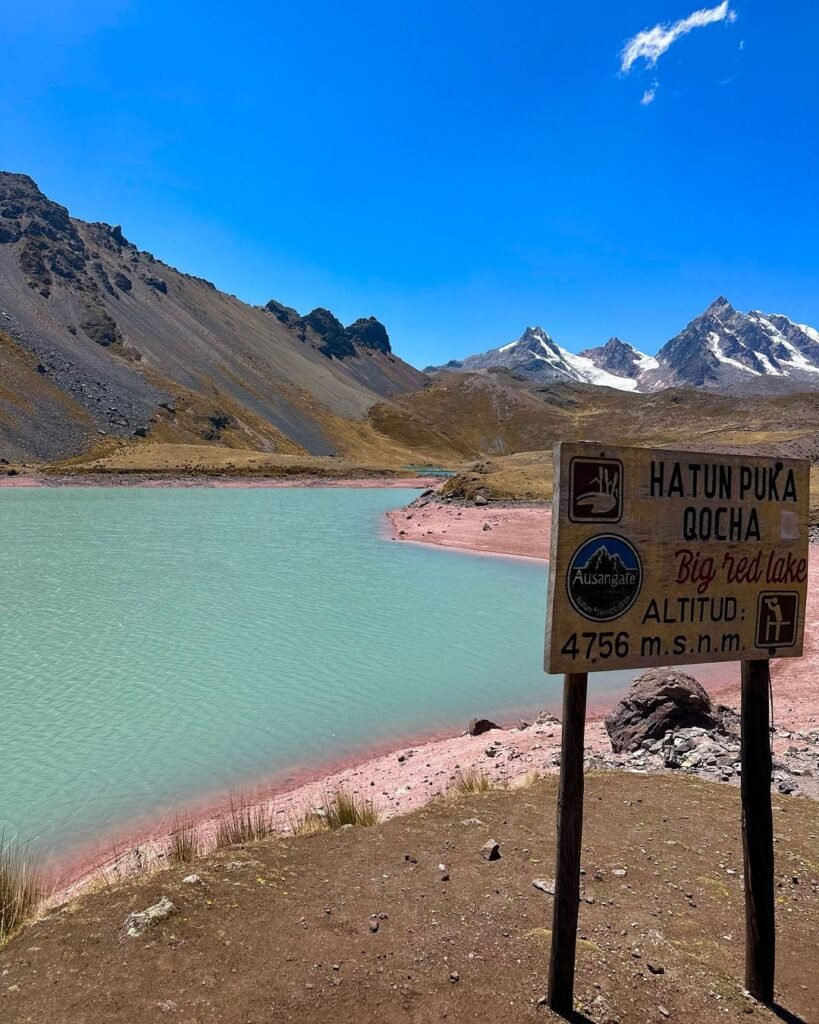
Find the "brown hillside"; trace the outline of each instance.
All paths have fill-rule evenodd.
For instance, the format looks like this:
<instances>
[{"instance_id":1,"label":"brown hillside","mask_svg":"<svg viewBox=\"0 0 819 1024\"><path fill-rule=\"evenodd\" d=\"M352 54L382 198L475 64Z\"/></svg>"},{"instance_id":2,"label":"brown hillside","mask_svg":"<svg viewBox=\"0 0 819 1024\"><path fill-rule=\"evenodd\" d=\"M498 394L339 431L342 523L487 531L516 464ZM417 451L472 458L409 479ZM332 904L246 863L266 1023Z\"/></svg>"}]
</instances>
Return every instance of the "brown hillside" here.
<instances>
[{"instance_id":1,"label":"brown hillside","mask_svg":"<svg viewBox=\"0 0 819 1024\"><path fill-rule=\"evenodd\" d=\"M32 358L53 387L40 403L49 428L33 442L31 421L0 422L0 441L8 450L37 457L57 457L83 450L99 433L126 437L142 427L151 432L151 417L183 398L200 403L202 416L216 418L217 426L199 429L217 443L259 443L275 449L282 437L312 454L334 454L338 448L329 420L362 420L370 406L390 395L420 387L425 376L389 352L389 341L377 321L362 320L345 330L326 310L286 323L270 309L250 306L203 280L181 273L131 244L118 227L80 221L43 195L29 177L0 172L0 326L25 358ZM187 441L191 424L170 424L164 435ZM233 417L233 436L221 437L223 413ZM55 398L54 391L65 394L73 406Z\"/></svg>"}]
</instances>

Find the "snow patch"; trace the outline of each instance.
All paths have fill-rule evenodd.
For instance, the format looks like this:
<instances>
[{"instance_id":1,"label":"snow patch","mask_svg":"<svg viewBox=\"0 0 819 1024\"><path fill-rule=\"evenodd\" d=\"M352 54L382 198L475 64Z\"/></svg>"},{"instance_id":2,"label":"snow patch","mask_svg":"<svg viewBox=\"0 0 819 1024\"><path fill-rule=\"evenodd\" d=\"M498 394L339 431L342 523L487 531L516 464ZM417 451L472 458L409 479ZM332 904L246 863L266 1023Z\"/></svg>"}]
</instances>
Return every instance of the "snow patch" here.
<instances>
[{"instance_id":1,"label":"snow patch","mask_svg":"<svg viewBox=\"0 0 819 1024\"><path fill-rule=\"evenodd\" d=\"M708 345L709 349L718 361L724 364L732 366L740 370L756 376L761 376L761 373L746 366L742 363L725 355L720 348L720 335L715 332L709 332L708 337Z\"/></svg>"}]
</instances>

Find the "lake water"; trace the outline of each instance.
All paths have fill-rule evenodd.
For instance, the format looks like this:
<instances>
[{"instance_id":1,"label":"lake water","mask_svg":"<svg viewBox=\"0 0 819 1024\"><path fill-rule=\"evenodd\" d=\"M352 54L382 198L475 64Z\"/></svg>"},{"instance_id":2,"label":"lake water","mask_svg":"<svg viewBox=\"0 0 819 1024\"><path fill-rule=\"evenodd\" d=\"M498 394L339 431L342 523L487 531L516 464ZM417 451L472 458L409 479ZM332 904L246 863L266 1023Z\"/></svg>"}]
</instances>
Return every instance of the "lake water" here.
<instances>
[{"instance_id":1,"label":"lake water","mask_svg":"<svg viewBox=\"0 0 819 1024\"><path fill-rule=\"evenodd\" d=\"M192 801L197 797L348 756L391 741L462 726L474 715L499 716L558 704L559 682L541 672L546 582L546 565L520 560L481 557L391 542L383 536L383 513L414 498L416 491L364 489L196 489L62 488L0 491L0 564L2 683L0 706L0 826L50 851L110 835L123 825ZM592 691L624 685L621 677L592 676Z\"/></svg>"}]
</instances>

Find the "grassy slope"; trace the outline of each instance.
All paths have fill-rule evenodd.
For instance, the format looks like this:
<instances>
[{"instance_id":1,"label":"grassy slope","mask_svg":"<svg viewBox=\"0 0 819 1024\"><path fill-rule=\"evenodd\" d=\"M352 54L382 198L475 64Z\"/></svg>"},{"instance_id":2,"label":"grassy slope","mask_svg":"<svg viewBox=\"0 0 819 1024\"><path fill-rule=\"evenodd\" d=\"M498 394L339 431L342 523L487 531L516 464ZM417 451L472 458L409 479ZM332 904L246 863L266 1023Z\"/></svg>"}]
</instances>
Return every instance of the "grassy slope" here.
<instances>
[{"instance_id":1,"label":"grassy slope","mask_svg":"<svg viewBox=\"0 0 819 1024\"><path fill-rule=\"evenodd\" d=\"M367 1021L534 1020L536 1000L545 992L553 899L531 884L553 873L556 781L553 776L524 789L471 794L432 803L419 812L370 828L262 841L83 897L21 933L0 953L0 1018L11 1021L118 1022L141 1024L172 1012L180 1019L238 1022L330 1020L343 1024ZM693 779L616 772L588 775L583 853L585 901L581 905L576 995L579 1007L595 1022L661 1020L659 1005L675 1020L732 1022L777 1019L742 996L743 907L741 838L738 789ZM819 944L819 878L814 836L819 828L819 806L806 800L775 797L778 952L777 995L780 1003L804 1022L819 1020L819 976L808 969L804 954ZM125 915L153 904L163 895L174 901L179 913L137 940L123 937ZM501 843L502 858L492 864L480 858L480 847L491 837ZM203 879L201 887L181 884L192 869ZM450 880L441 882L438 864L445 864Z\"/></svg>"}]
</instances>

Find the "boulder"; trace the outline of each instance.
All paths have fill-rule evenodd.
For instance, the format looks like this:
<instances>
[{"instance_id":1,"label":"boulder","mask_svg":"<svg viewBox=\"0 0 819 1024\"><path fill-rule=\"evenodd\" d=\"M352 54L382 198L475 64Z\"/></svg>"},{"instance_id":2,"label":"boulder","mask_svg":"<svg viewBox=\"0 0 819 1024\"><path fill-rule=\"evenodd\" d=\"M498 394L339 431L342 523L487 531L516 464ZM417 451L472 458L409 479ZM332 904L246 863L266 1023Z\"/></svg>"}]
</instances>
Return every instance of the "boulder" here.
<instances>
[{"instance_id":1,"label":"boulder","mask_svg":"<svg viewBox=\"0 0 819 1024\"><path fill-rule=\"evenodd\" d=\"M169 900L163 896L158 903L141 912L136 912L129 914L125 921L124 926L126 933L129 937L138 937L149 928L165 920L177 912L175 905Z\"/></svg>"},{"instance_id":2,"label":"boulder","mask_svg":"<svg viewBox=\"0 0 819 1024\"><path fill-rule=\"evenodd\" d=\"M661 739L668 730L691 727L716 728L718 723L711 700L701 684L691 676L675 669L653 667L634 680L627 694L604 720L614 752L634 751L639 749L644 741Z\"/></svg>"},{"instance_id":3,"label":"boulder","mask_svg":"<svg viewBox=\"0 0 819 1024\"><path fill-rule=\"evenodd\" d=\"M469 721L468 730L469 735L474 736L479 736L489 731L498 729L501 727L489 719L475 718Z\"/></svg>"}]
</instances>

